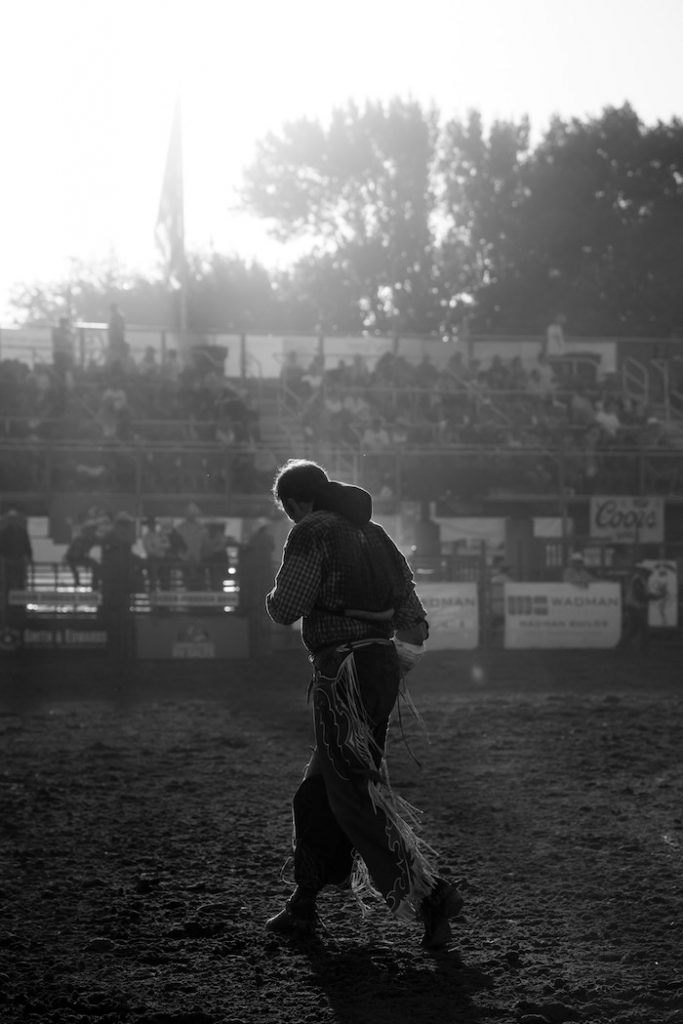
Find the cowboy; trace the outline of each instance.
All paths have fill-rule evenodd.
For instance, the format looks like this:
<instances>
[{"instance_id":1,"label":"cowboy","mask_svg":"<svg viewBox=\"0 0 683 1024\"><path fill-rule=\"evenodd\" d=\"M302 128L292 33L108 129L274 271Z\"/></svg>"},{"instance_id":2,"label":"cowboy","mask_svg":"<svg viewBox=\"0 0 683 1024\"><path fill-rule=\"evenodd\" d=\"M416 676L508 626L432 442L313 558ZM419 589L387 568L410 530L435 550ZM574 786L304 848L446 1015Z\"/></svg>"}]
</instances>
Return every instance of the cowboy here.
<instances>
[{"instance_id":1,"label":"cowboy","mask_svg":"<svg viewBox=\"0 0 683 1024\"><path fill-rule=\"evenodd\" d=\"M423 922L422 945L430 950L445 947L451 939L449 919L459 914L463 901L456 888L437 875L430 850L416 834L414 821L405 820L408 806L390 788L383 760L388 721L402 685L402 671L394 638L407 643L407 657L421 648L429 633L425 611L416 593L410 567L390 537L371 519L372 500L363 489L330 480L321 466L305 460L290 460L276 475L273 492L276 503L293 522L273 588L265 600L272 620L286 626L302 618L302 639L314 668L311 686L316 747L293 800L294 832L294 875L296 887L282 911L267 921L266 928L277 933L313 932L316 924L316 896L327 884L350 888L358 896L379 892L395 916Z\"/></svg>"}]
</instances>

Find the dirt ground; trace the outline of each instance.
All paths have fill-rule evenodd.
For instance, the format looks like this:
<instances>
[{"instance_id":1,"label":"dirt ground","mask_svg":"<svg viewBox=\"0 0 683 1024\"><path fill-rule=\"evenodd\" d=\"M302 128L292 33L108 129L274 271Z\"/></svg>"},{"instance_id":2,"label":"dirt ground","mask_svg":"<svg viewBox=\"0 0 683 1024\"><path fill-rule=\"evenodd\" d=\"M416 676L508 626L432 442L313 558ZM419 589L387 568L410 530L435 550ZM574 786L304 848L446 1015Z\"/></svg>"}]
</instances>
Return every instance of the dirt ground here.
<instances>
[{"instance_id":1,"label":"dirt ground","mask_svg":"<svg viewBox=\"0 0 683 1024\"><path fill-rule=\"evenodd\" d=\"M442 873L461 880L467 907L450 951L430 956L419 947L420 929L391 921L381 904L363 921L351 897L331 891L320 900L325 931L312 943L273 938L262 926L291 890L284 865L291 838L290 800L310 750L311 730L305 695L309 669L303 651L244 662L149 665L123 682L114 670L76 659L0 665L0 824L1 830L0 1019L3 1023L202 1024L333 1022L337 1024L422 1024L586 1021L590 1024L683 1023L683 676L680 653L655 649L647 659L604 653L493 653L481 656L482 678L472 676L473 655L448 652L428 653L409 681L429 731L429 740L403 715L416 766L394 726L388 753L394 787L424 812L424 836L439 850Z\"/></svg>"}]
</instances>

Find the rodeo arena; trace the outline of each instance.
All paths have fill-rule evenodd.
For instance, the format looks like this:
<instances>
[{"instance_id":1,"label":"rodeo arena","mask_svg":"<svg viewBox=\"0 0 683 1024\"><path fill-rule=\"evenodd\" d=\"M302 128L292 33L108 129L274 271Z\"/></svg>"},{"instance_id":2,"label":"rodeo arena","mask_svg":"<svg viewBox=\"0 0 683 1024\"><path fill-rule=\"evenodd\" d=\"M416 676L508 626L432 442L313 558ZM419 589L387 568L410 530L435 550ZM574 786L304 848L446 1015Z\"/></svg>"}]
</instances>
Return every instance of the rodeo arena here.
<instances>
[{"instance_id":1,"label":"rodeo arena","mask_svg":"<svg viewBox=\"0 0 683 1024\"><path fill-rule=\"evenodd\" d=\"M683 556L683 341L566 337L560 317L540 336L383 337L208 335L124 325L114 308L111 321L0 330L0 1020L4 1024L679 1024L683 1021L683 723L680 574ZM420 880L411 920L389 912L324 794L354 781L312 774L320 692L330 681L303 647L302 621L267 614L292 525L272 497L277 472L291 459L313 460L334 480L366 489L373 514L408 562L430 631L407 681L391 658L398 699L389 716L388 756L363 776L373 806L362 821L395 855L388 869ZM341 870L306 890L305 827ZM334 718L339 745L350 749L359 717ZM369 641L378 664L396 637ZM311 811L314 792L328 816Z\"/></svg>"},{"instance_id":2,"label":"rodeo arena","mask_svg":"<svg viewBox=\"0 0 683 1024\"><path fill-rule=\"evenodd\" d=\"M64 323L53 329L4 329L0 334L0 649L4 657L85 652L124 664L146 659L226 659L258 656L298 644L297 630L270 623L262 601L277 569L288 524L275 510L270 492L275 469L290 457L314 459L337 478L366 487L374 496L374 514L408 557L432 621L430 649L609 648L647 638L630 623L631 580L641 562L650 569L647 642L656 647L680 642L678 572L683 551L683 402L678 341L564 339L560 324L550 325L547 337L470 337L465 344L412 338L193 336L131 328L116 343L107 324Z\"/></svg>"}]
</instances>

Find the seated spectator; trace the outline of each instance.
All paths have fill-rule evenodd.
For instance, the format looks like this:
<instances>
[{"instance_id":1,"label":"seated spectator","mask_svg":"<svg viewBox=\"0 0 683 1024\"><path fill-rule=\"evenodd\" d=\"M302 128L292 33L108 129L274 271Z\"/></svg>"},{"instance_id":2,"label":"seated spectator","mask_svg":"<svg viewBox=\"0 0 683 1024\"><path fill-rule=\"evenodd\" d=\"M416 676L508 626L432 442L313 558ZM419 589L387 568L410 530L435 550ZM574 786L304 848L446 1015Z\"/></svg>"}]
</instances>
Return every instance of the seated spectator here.
<instances>
[{"instance_id":1,"label":"seated spectator","mask_svg":"<svg viewBox=\"0 0 683 1024\"><path fill-rule=\"evenodd\" d=\"M377 359L372 376L372 387L385 386L393 381L393 371L396 357L392 351L387 350Z\"/></svg>"},{"instance_id":2,"label":"seated spectator","mask_svg":"<svg viewBox=\"0 0 683 1024\"><path fill-rule=\"evenodd\" d=\"M348 415L350 423L360 434L371 421L372 417L372 412L368 402L362 393L355 389L350 391L343 399L343 406L345 411Z\"/></svg>"},{"instance_id":3,"label":"seated spectator","mask_svg":"<svg viewBox=\"0 0 683 1024\"><path fill-rule=\"evenodd\" d=\"M610 440L615 440L621 428L621 424L614 405L611 401L603 403L600 400L596 405L595 422L600 428L604 435Z\"/></svg>"},{"instance_id":4,"label":"seated spectator","mask_svg":"<svg viewBox=\"0 0 683 1024\"><path fill-rule=\"evenodd\" d=\"M541 398L547 397L547 388L543 382L538 367L533 367L529 374L525 386L525 390L527 394Z\"/></svg>"},{"instance_id":5,"label":"seated spectator","mask_svg":"<svg viewBox=\"0 0 683 1024\"><path fill-rule=\"evenodd\" d=\"M508 384L508 375L507 370L499 354L497 354L493 356L490 366L484 373L484 378L490 391L505 391Z\"/></svg>"},{"instance_id":6,"label":"seated spectator","mask_svg":"<svg viewBox=\"0 0 683 1024\"><path fill-rule=\"evenodd\" d=\"M305 388L303 384L304 370L303 366L299 362L297 351L290 351L285 353L280 375L281 382L284 388L297 396L301 396Z\"/></svg>"},{"instance_id":7,"label":"seated spectator","mask_svg":"<svg viewBox=\"0 0 683 1024\"><path fill-rule=\"evenodd\" d=\"M221 444L227 448L232 448L237 442L237 435L234 423L230 418L223 415L220 415L216 422L215 431L215 439Z\"/></svg>"},{"instance_id":8,"label":"seated spectator","mask_svg":"<svg viewBox=\"0 0 683 1024\"><path fill-rule=\"evenodd\" d=\"M466 362L464 358L463 353L459 348L456 348L449 358L446 368L448 374L454 377L459 382L465 383L472 377L471 369Z\"/></svg>"},{"instance_id":9,"label":"seated spectator","mask_svg":"<svg viewBox=\"0 0 683 1024\"><path fill-rule=\"evenodd\" d=\"M323 403L324 427L324 434L332 440L344 433L345 421L345 414L344 403L341 391L333 387L326 388Z\"/></svg>"},{"instance_id":10,"label":"seated spectator","mask_svg":"<svg viewBox=\"0 0 683 1024\"><path fill-rule=\"evenodd\" d=\"M161 368L158 361L156 350L151 346L147 346L142 357L139 364L138 371L141 377L147 377L155 379L159 377L161 372Z\"/></svg>"},{"instance_id":11,"label":"seated spectator","mask_svg":"<svg viewBox=\"0 0 683 1024\"><path fill-rule=\"evenodd\" d=\"M131 425L132 419L126 392L121 386L113 384L106 388L102 395L98 412L98 420L102 428L103 436L107 439L116 439L120 440L129 438L131 434Z\"/></svg>"},{"instance_id":12,"label":"seated spectator","mask_svg":"<svg viewBox=\"0 0 683 1024\"><path fill-rule=\"evenodd\" d=\"M321 392L318 392L309 398L302 410L300 417L300 422L306 442L311 445L317 440L319 436L324 436L326 432L326 414L324 404L324 400Z\"/></svg>"},{"instance_id":13,"label":"seated spectator","mask_svg":"<svg viewBox=\"0 0 683 1024\"><path fill-rule=\"evenodd\" d=\"M553 319L547 328L544 350L544 355L549 358L561 358L566 354L565 333L566 318L563 314L559 313Z\"/></svg>"},{"instance_id":14,"label":"seated spectator","mask_svg":"<svg viewBox=\"0 0 683 1024\"><path fill-rule=\"evenodd\" d=\"M432 388L439 376L438 371L432 362L428 354L424 354L421 360L414 369L413 378L414 384L419 388L427 390Z\"/></svg>"},{"instance_id":15,"label":"seated spectator","mask_svg":"<svg viewBox=\"0 0 683 1024\"><path fill-rule=\"evenodd\" d=\"M567 407L563 402L559 401L555 395L551 394L539 404L536 416L536 420L545 441L549 440L554 443L561 443L566 435L570 425L569 415Z\"/></svg>"},{"instance_id":16,"label":"seated spectator","mask_svg":"<svg viewBox=\"0 0 683 1024\"><path fill-rule=\"evenodd\" d=\"M352 365L349 369L349 386L358 388L369 388L371 381L371 376L364 358L360 353L353 356L353 361Z\"/></svg>"},{"instance_id":17,"label":"seated spectator","mask_svg":"<svg viewBox=\"0 0 683 1024\"><path fill-rule=\"evenodd\" d=\"M313 358L301 378L302 390L302 394L309 396L316 394L320 389L322 385L324 377L324 358L321 353L317 353Z\"/></svg>"},{"instance_id":18,"label":"seated spectator","mask_svg":"<svg viewBox=\"0 0 683 1024\"><path fill-rule=\"evenodd\" d=\"M555 392L557 388L557 378L552 366L545 354L541 353L537 360L535 368L538 372L542 388L542 394L546 396Z\"/></svg>"},{"instance_id":19,"label":"seated spectator","mask_svg":"<svg viewBox=\"0 0 683 1024\"><path fill-rule=\"evenodd\" d=\"M331 385L342 389L348 387L350 380L350 369L345 359L339 359L336 367L326 371L325 378Z\"/></svg>"},{"instance_id":20,"label":"seated spectator","mask_svg":"<svg viewBox=\"0 0 683 1024\"><path fill-rule=\"evenodd\" d=\"M617 408L620 421L624 428L641 428L645 423L647 418L644 404L631 396L623 394L619 396Z\"/></svg>"},{"instance_id":21,"label":"seated spectator","mask_svg":"<svg viewBox=\"0 0 683 1024\"><path fill-rule=\"evenodd\" d=\"M595 411L592 403L589 397L584 393L583 389L578 389L573 392L570 401L570 416L572 424L576 426L589 426L595 422Z\"/></svg>"},{"instance_id":22,"label":"seated spectator","mask_svg":"<svg viewBox=\"0 0 683 1024\"><path fill-rule=\"evenodd\" d=\"M520 392L525 390L527 379L527 374L520 356L514 356L509 365L508 370L508 388L512 391L516 391Z\"/></svg>"},{"instance_id":23,"label":"seated spectator","mask_svg":"<svg viewBox=\"0 0 683 1024\"><path fill-rule=\"evenodd\" d=\"M409 439L409 435L408 426L405 420L398 418L388 425L389 440L390 445L399 449L406 445Z\"/></svg>"},{"instance_id":24,"label":"seated spectator","mask_svg":"<svg viewBox=\"0 0 683 1024\"><path fill-rule=\"evenodd\" d=\"M361 445L364 450L374 452L380 452L390 448L391 442L389 433L379 418L374 418L371 423L364 431L361 437Z\"/></svg>"},{"instance_id":25,"label":"seated spectator","mask_svg":"<svg viewBox=\"0 0 683 1024\"><path fill-rule=\"evenodd\" d=\"M181 366L177 351L172 349L165 352L161 364L161 376L163 380L169 383L174 384L179 381L181 373Z\"/></svg>"},{"instance_id":26,"label":"seated spectator","mask_svg":"<svg viewBox=\"0 0 683 1024\"><path fill-rule=\"evenodd\" d=\"M256 438L254 434L258 434L258 412L252 405L248 395L228 385L225 385L215 407L215 413L220 423L227 424L233 429L235 443L244 444Z\"/></svg>"},{"instance_id":27,"label":"seated spectator","mask_svg":"<svg viewBox=\"0 0 683 1024\"><path fill-rule=\"evenodd\" d=\"M414 384L414 368L410 362L402 355L395 356L391 370L391 382L397 389L408 388Z\"/></svg>"},{"instance_id":28,"label":"seated spectator","mask_svg":"<svg viewBox=\"0 0 683 1024\"><path fill-rule=\"evenodd\" d=\"M377 492L377 498L381 501L387 501L394 500L396 497L394 474L389 473L385 473L380 480Z\"/></svg>"}]
</instances>

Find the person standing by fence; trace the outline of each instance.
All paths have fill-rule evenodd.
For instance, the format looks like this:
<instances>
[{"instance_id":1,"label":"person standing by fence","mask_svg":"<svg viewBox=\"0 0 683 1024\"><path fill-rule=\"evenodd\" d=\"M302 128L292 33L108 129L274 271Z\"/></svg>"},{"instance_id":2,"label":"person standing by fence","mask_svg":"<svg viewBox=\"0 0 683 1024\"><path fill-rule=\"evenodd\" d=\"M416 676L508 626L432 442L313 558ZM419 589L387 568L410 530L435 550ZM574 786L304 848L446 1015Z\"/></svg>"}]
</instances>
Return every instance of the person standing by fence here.
<instances>
[{"instance_id":1,"label":"person standing by fence","mask_svg":"<svg viewBox=\"0 0 683 1024\"><path fill-rule=\"evenodd\" d=\"M33 560L33 549L25 519L17 508L12 508L0 518L0 594L6 622L22 616L24 605L10 603L10 591L23 591L26 587L29 567Z\"/></svg>"},{"instance_id":2,"label":"person standing by fence","mask_svg":"<svg viewBox=\"0 0 683 1024\"><path fill-rule=\"evenodd\" d=\"M652 569L646 562L642 561L636 564L633 572L626 583L624 598L624 618L622 635L619 647L624 648L634 648L641 653L647 653L650 639L649 610L650 601L655 600L657 595L650 592L647 584Z\"/></svg>"}]
</instances>

